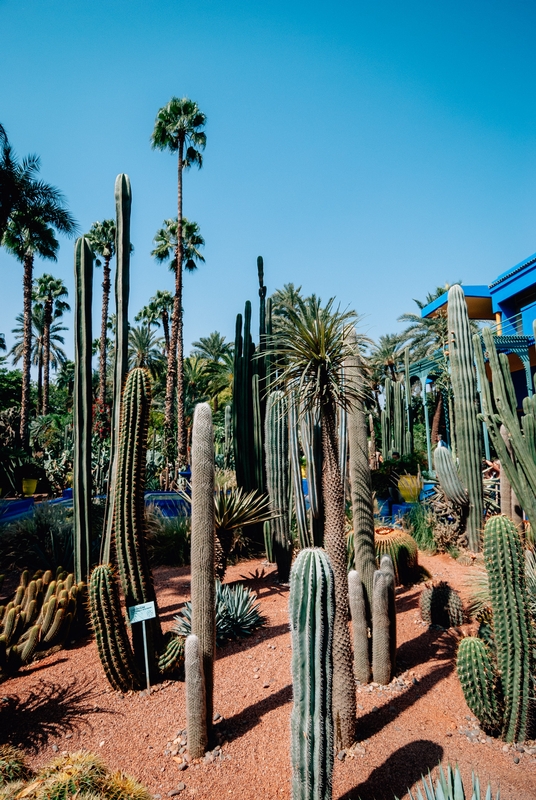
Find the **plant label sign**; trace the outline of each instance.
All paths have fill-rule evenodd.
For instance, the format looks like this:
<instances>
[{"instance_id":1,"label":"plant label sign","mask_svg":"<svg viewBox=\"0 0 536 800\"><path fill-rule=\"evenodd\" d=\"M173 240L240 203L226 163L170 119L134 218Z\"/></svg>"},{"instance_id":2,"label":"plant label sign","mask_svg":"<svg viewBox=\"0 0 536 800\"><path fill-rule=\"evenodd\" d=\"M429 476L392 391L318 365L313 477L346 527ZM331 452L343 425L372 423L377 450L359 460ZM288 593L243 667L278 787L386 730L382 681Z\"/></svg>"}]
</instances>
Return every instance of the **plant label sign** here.
<instances>
[{"instance_id":1,"label":"plant label sign","mask_svg":"<svg viewBox=\"0 0 536 800\"><path fill-rule=\"evenodd\" d=\"M131 624L144 621L150 619L155 618L156 614L154 601L140 604L128 608L129 620Z\"/></svg>"}]
</instances>

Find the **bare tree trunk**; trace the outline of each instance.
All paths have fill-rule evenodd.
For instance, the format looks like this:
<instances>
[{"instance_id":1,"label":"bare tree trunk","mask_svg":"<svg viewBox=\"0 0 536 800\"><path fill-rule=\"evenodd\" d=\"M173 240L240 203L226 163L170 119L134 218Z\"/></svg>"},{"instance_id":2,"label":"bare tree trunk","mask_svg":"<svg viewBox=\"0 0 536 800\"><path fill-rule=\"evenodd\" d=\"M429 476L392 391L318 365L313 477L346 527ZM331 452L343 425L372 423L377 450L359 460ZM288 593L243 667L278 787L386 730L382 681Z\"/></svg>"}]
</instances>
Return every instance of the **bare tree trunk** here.
<instances>
[{"instance_id":1,"label":"bare tree trunk","mask_svg":"<svg viewBox=\"0 0 536 800\"><path fill-rule=\"evenodd\" d=\"M325 523L324 535L325 549L330 559L334 575L336 608L335 612L333 646L333 688L332 701L335 744L337 751L350 747L355 740L356 700L351 641L348 623L348 585L347 580L344 494L339 467L335 415L334 409L328 406L322 406L322 449L323 453L322 490L324 503Z\"/></svg>"},{"instance_id":2,"label":"bare tree trunk","mask_svg":"<svg viewBox=\"0 0 536 800\"><path fill-rule=\"evenodd\" d=\"M111 255L105 257L103 268L102 297L101 331L99 361L99 402L103 408L106 402L106 371L107 349L107 329L110 289L111 291L110 267Z\"/></svg>"},{"instance_id":3,"label":"bare tree trunk","mask_svg":"<svg viewBox=\"0 0 536 800\"><path fill-rule=\"evenodd\" d=\"M183 201L182 196L182 172L183 168L182 157L182 147L180 147L178 165L178 215L177 238L177 270L176 291L178 298L177 343L177 466L182 469L187 463L187 440L184 403L185 399L184 376L183 329L182 281L183 273L183 238L182 231L183 227L182 212Z\"/></svg>"},{"instance_id":4,"label":"bare tree trunk","mask_svg":"<svg viewBox=\"0 0 536 800\"><path fill-rule=\"evenodd\" d=\"M24 260L23 297L23 358L22 381L20 434L23 446L27 450L29 446L28 426L29 420L30 390L31 366L32 327L32 299L33 277L33 257L32 253L26 253Z\"/></svg>"},{"instance_id":5,"label":"bare tree trunk","mask_svg":"<svg viewBox=\"0 0 536 800\"><path fill-rule=\"evenodd\" d=\"M48 414L49 408L49 392L50 370L50 331L52 320L52 298L49 297L44 303L43 322L43 343L42 347L43 353L43 381L42 404L42 415Z\"/></svg>"}]
</instances>

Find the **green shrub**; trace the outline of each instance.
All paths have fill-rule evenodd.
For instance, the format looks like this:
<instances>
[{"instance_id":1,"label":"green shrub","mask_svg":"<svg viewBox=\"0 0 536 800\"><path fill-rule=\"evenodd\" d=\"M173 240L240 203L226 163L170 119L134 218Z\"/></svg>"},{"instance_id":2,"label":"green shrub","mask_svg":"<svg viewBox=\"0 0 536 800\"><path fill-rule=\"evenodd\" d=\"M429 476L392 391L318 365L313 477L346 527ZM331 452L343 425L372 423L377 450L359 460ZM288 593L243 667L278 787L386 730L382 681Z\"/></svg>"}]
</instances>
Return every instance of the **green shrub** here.
<instances>
[{"instance_id":1,"label":"green shrub","mask_svg":"<svg viewBox=\"0 0 536 800\"><path fill-rule=\"evenodd\" d=\"M417 543L420 550L433 554L438 551L434 535L434 513L426 503L416 503L404 517L404 526Z\"/></svg>"},{"instance_id":2,"label":"green shrub","mask_svg":"<svg viewBox=\"0 0 536 800\"><path fill-rule=\"evenodd\" d=\"M152 505L146 509L147 532L147 547L150 561L152 566L184 566L190 564L190 518L185 516L179 516L172 518L164 517L156 506Z\"/></svg>"}]
</instances>

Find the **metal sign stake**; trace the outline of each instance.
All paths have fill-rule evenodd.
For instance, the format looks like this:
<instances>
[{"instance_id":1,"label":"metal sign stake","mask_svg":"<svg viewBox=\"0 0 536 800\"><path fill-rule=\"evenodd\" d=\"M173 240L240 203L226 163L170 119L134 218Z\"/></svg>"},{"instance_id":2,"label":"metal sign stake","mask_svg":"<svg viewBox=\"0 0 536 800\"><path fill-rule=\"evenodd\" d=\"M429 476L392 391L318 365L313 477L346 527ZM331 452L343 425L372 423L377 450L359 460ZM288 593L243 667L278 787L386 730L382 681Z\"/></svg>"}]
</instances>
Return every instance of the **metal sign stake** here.
<instances>
[{"instance_id":1,"label":"metal sign stake","mask_svg":"<svg viewBox=\"0 0 536 800\"><path fill-rule=\"evenodd\" d=\"M146 622L145 618L142 622L143 630L143 640L144 650L145 666L147 682L147 691L150 695L150 677L149 672L148 651L147 647L146 626Z\"/></svg>"},{"instance_id":2,"label":"metal sign stake","mask_svg":"<svg viewBox=\"0 0 536 800\"><path fill-rule=\"evenodd\" d=\"M142 625L144 652L145 667L147 683L147 691L150 695L150 681L149 666L146 631L146 620L156 618L156 610L154 601L140 604L128 608L128 614L131 625L141 621Z\"/></svg>"}]
</instances>

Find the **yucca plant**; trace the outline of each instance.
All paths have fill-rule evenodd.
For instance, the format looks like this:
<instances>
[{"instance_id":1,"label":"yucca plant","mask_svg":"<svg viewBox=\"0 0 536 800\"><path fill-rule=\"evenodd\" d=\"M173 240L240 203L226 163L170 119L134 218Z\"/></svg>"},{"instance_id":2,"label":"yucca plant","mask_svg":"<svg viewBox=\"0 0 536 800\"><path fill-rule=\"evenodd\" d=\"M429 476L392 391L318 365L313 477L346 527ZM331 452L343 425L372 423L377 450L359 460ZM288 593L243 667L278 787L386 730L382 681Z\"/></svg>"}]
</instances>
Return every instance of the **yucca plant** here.
<instances>
[{"instance_id":1,"label":"yucca plant","mask_svg":"<svg viewBox=\"0 0 536 800\"><path fill-rule=\"evenodd\" d=\"M252 592L241 584L235 586L223 585L216 580L216 646L221 646L229 640L247 637L257 629L266 623L266 618L260 613L260 606ZM191 604L189 600L181 610L180 614L175 616L174 633L181 637L187 637L191 632Z\"/></svg>"},{"instance_id":2,"label":"yucca plant","mask_svg":"<svg viewBox=\"0 0 536 800\"><path fill-rule=\"evenodd\" d=\"M454 769L448 764L446 774L440 764L438 778L435 785L430 774L426 777L422 777L421 784L417 786L415 794L409 789L408 794L410 800L467 800L482 800L493 800L491 785L489 783L484 796L481 792L479 777L473 773L470 794L466 795L458 765ZM498 789L494 800L500 800L500 793Z\"/></svg>"}]
</instances>

